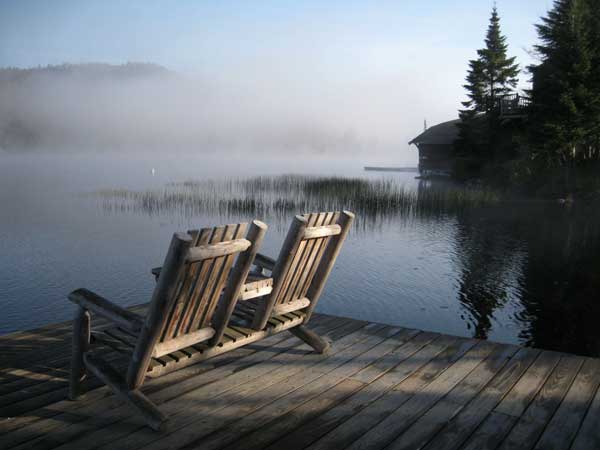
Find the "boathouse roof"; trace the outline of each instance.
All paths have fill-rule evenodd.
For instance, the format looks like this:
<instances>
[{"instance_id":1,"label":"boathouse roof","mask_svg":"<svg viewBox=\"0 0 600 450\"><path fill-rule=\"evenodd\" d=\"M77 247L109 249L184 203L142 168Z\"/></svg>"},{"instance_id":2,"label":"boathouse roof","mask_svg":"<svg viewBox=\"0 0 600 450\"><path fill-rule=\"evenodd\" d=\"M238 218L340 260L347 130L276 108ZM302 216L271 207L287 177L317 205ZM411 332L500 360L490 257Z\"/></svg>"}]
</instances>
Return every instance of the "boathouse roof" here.
<instances>
[{"instance_id":1,"label":"boathouse roof","mask_svg":"<svg viewBox=\"0 0 600 450\"><path fill-rule=\"evenodd\" d=\"M456 126L460 119L456 119L450 121L444 122L431 127L410 141L408 145L413 144L418 145L422 144L429 145L452 145L458 136L458 127Z\"/></svg>"}]
</instances>

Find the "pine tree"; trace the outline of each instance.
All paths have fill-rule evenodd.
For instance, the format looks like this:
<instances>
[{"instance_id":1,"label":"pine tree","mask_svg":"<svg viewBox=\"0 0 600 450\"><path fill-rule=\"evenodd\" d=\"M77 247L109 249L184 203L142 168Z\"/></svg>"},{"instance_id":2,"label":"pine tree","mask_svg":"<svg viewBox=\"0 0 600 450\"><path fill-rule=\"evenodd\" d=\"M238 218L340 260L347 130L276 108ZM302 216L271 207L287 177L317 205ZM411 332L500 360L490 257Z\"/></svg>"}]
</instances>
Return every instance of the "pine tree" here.
<instances>
[{"instance_id":1,"label":"pine tree","mask_svg":"<svg viewBox=\"0 0 600 450\"><path fill-rule=\"evenodd\" d=\"M486 47L482 49L478 50L479 59L483 66L485 111L489 113L496 110L497 103L497 99L512 92L517 87L519 71L519 66L515 63L516 57L507 57L508 46L506 41L506 37L501 34L500 25L500 19L496 7L494 5L485 41Z\"/></svg>"},{"instance_id":2,"label":"pine tree","mask_svg":"<svg viewBox=\"0 0 600 450\"><path fill-rule=\"evenodd\" d=\"M461 121L459 125L459 137L456 143L459 153L482 153L489 149L494 140L494 135L498 132L499 126L497 111L497 103L499 98L512 92L518 83L519 67L515 61L516 57L507 57L508 48L506 36L502 35L500 27L500 18L495 5L492 12L485 40L486 47L477 51L478 58L473 60L469 61L469 69L464 87L467 92L468 100L462 103L465 109L459 111ZM485 113L488 120L478 120L479 113Z\"/></svg>"},{"instance_id":3,"label":"pine tree","mask_svg":"<svg viewBox=\"0 0 600 450\"><path fill-rule=\"evenodd\" d=\"M598 69L600 62L600 2L596 0L556 0L553 8L537 27L538 34L541 41L535 48L541 59L539 64L530 67L533 77L531 127L530 134L534 157L554 166L569 164L584 160L600 159L600 76Z\"/></svg>"},{"instance_id":4,"label":"pine tree","mask_svg":"<svg viewBox=\"0 0 600 450\"><path fill-rule=\"evenodd\" d=\"M484 63L481 59L469 60L469 70L466 79L466 84L463 86L467 92L468 101L462 102L462 104L467 112L486 112L486 75L484 69Z\"/></svg>"},{"instance_id":5,"label":"pine tree","mask_svg":"<svg viewBox=\"0 0 600 450\"><path fill-rule=\"evenodd\" d=\"M460 122L458 122L459 133L456 145L459 154L467 155L479 153L480 149L485 147L481 127L483 122L477 118L479 113L485 112L484 106L486 102L484 92L485 89L484 82L483 64L479 59L469 61L469 69L464 87L467 92L468 100L461 102L465 109L459 111Z\"/></svg>"},{"instance_id":6,"label":"pine tree","mask_svg":"<svg viewBox=\"0 0 600 450\"><path fill-rule=\"evenodd\" d=\"M595 153L594 159L600 160L600 69L600 0L589 0L588 19L589 41L591 45L590 52L591 66L592 68L589 79L590 89L593 93L592 99L590 98L588 104L590 109L591 137L591 145L593 146Z\"/></svg>"}]
</instances>

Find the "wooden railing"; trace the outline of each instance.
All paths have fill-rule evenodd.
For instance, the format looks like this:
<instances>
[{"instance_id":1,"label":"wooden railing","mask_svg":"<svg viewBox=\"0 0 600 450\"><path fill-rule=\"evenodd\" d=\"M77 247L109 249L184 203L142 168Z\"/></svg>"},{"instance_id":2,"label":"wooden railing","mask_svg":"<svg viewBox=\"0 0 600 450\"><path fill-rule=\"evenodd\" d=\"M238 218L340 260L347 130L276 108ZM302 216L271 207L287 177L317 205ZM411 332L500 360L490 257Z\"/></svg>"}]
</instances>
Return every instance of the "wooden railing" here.
<instances>
[{"instance_id":1,"label":"wooden railing","mask_svg":"<svg viewBox=\"0 0 600 450\"><path fill-rule=\"evenodd\" d=\"M497 106L499 110L500 117L521 117L525 115L528 108L530 107L531 103L530 99L522 96L518 94L512 94L501 97L497 101Z\"/></svg>"}]
</instances>

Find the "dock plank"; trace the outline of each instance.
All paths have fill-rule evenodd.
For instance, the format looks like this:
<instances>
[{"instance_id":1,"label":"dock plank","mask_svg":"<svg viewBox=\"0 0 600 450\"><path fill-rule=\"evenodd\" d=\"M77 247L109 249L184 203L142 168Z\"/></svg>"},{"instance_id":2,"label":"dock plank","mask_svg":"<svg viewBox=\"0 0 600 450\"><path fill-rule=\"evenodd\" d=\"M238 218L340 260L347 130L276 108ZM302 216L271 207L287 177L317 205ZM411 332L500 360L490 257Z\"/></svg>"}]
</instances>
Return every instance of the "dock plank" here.
<instances>
[{"instance_id":1,"label":"dock plank","mask_svg":"<svg viewBox=\"0 0 600 450\"><path fill-rule=\"evenodd\" d=\"M556 412L548 424L539 440L534 448L537 450L550 448L555 449L566 449L570 448L590 403L600 383L600 361L588 359L584 363Z\"/></svg>"},{"instance_id":2,"label":"dock plank","mask_svg":"<svg viewBox=\"0 0 600 450\"><path fill-rule=\"evenodd\" d=\"M199 377L191 378L183 382L169 385L150 397L158 404L166 404L167 411L175 416L190 411L198 402L198 398L204 395L209 402L217 400L226 407L228 399L235 398L253 390L269 386L269 382L276 382L275 376L263 380L266 373L276 373L278 368L285 368L279 360L294 351L301 350L294 355L298 358L310 354L295 337L267 349L259 354L260 364L255 364L244 370L240 366L228 365ZM27 443L28 448L46 449L58 446L76 448L82 450L91 446L96 447L105 443L110 444L120 438L129 435L137 430L144 429L144 424L135 417L131 418L130 408L120 404L115 405L115 399L110 395L100 406L98 403L85 406L85 411L79 410L78 414L83 420L59 424L60 428L49 436L42 433L38 441ZM348 322L330 332L334 337L341 328L341 334L350 333L364 327L364 323L354 323Z\"/></svg>"},{"instance_id":3,"label":"dock plank","mask_svg":"<svg viewBox=\"0 0 600 450\"><path fill-rule=\"evenodd\" d=\"M449 355L454 355L459 347L457 339L446 336L442 336L415 354L405 366L406 371L397 386L404 385L407 389L403 391L391 389L337 427L333 429L324 436L306 448L313 450L326 450L332 448L344 448L350 445L410 398L410 391L411 387L416 391L426 384L429 377L433 377L446 367L439 362L445 359L447 362Z\"/></svg>"},{"instance_id":4,"label":"dock plank","mask_svg":"<svg viewBox=\"0 0 600 450\"><path fill-rule=\"evenodd\" d=\"M503 440L500 450L514 450L522 448L533 448L546 425L562 402L563 398L576 376L583 361L582 358L568 355L562 357L559 363L546 381L538 394L510 432Z\"/></svg>"},{"instance_id":5,"label":"dock plank","mask_svg":"<svg viewBox=\"0 0 600 450\"><path fill-rule=\"evenodd\" d=\"M276 385L266 393L261 394L244 404L242 408L234 408L221 418L203 417L165 439L153 442L144 448L151 450L170 449L175 445L195 443L203 449L221 448L227 445L238 436L247 434L276 418L285 414L297 406L322 394L344 380L349 372L351 374L356 371L355 359L388 337L391 330L383 328L371 334L336 353L333 357L324 359L311 368L302 371L301 376L294 376ZM334 352L335 341L332 346Z\"/></svg>"},{"instance_id":6,"label":"dock plank","mask_svg":"<svg viewBox=\"0 0 600 450\"><path fill-rule=\"evenodd\" d=\"M475 397L506 363L517 350L514 346L499 346L493 347L493 352L486 358L466 377L453 388L436 404L411 426L395 441L387 448L395 450L421 448L437 434L471 399Z\"/></svg>"},{"instance_id":7,"label":"dock plank","mask_svg":"<svg viewBox=\"0 0 600 450\"><path fill-rule=\"evenodd\" d=\"M408 429L410 425L425 413L450 390L454 387L488 356L493 349L493 344L486 342L474 342L467 341L463 343L468 350L453 362L435 378L418 392L411 396L409 400L389 414L380 422L350 446L348 450L380 449L386 447L397 437ZM405 445L400 441L400 448ZM474 344L472 348L465 345ZM451 405L451 408L456 408L456 405Z\"/></svg>"},{"instance_id":8,"label":"dock plank","mask_svg":"<svg viewBox=\"0 0 600 450\"><path fill-rule=\"evenodd\" d=\"M424 447L428 450L457 450L482 422L518 380L538 355L540 351L529 349L520 349L505 366L488 384L459 414L452 418L446 426Z\"/></svg>"},{"instance_id":9,"label":"dock plank","mask_svg":"<svg viewBox=\"0 0 600 450\"><path fill-rule=\"evenodd\" d=\"M496 412L517 417L521 416L531 401L538 392L554 368L558 363L560 357L559 353L543 351L539 356L523 375L515 385L495 408Z\"/></svg>"},{"instance_id":10,"label":"dock plank","mask_svg":"<svg viewBox=\"0 0 600 450\"><path fill-rule=\"evenodd\" d=\"M290 450L297 450L305 448L345 421L383 395L412 373L408 366L401 364L413 356L413 360L423 357L423 352L417 356L418 352L440 335L425 332L419 334L393 352L396 358L394 366L389 367L385 364L380 364L376 361L350 378L365 382L365 373L369 373L371 380L367 386L340 404L330 409L323 414L290 432L285 436L271 444L268 448L277 449L284 448ZM380 372L377 374L371 369L377 367ZM405 370L399 370L401 365Z\"/></svg>"},{"instance_id":11,"label":"dock plank","mask_svg":"<svg viewBox=\"0 0 600 450\"><path fill-rule=\"evenodd\" d=\"M82 401L66 401L71 339L71 322L65 322L0 337L0 448L8 450L134 450L139 449L168 450L300 449L479 450L587 449L600 447L600 432L596 422L600 412L600 359L591 358L420 331L315 313L309 326L332 341L331 354L319 355L290 333L282 333L148 381L142 390L169 416L168 429L159 433L151 430L105 387L91 378ZM174 357L188 358L186 348ZM241 337L234 329L232 339Z\"/></svg>"}]
</instances>

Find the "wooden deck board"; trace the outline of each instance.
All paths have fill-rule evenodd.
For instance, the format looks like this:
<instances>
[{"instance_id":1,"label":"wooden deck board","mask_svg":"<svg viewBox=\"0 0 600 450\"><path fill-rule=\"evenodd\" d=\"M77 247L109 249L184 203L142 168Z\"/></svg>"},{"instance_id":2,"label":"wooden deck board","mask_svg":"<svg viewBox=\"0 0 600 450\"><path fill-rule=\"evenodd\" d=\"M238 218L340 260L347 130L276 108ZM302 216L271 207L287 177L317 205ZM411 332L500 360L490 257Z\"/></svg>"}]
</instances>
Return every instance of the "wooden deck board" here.
<instances>
[{"instance_id":1,"label":"wooden deck board","mask_svg":"<svg viewBox=\"0 0 600 450\"><path fill-rule=\"evenodd\" d=\"M248 449L427 449L595 449L600 443L597 421L600 408L600 359L596 359L443 335L317 314L309 326L333 341L329 355L317 355L298 339L286 331L148 381L143 390L170 417L167 430L159 433L148 429L139 417L93 378L88 381L92 389L76 402L66 400L71 341L69 321L0 337L0 449L74 450L111 449L206 449L223 450ZM232 330L231 338L243 340L243 334ZM175 357L188 357L185 351Z\"/></svg>"}]
</instances>

